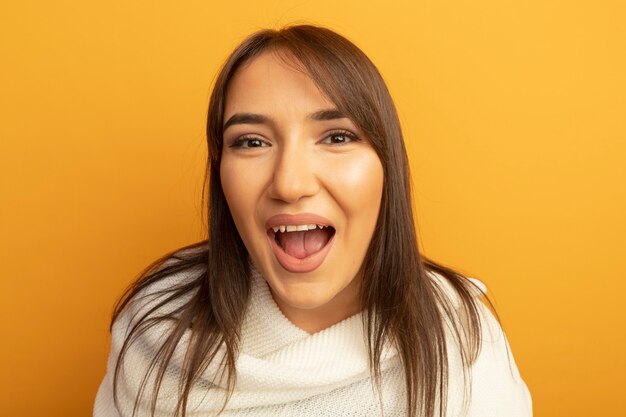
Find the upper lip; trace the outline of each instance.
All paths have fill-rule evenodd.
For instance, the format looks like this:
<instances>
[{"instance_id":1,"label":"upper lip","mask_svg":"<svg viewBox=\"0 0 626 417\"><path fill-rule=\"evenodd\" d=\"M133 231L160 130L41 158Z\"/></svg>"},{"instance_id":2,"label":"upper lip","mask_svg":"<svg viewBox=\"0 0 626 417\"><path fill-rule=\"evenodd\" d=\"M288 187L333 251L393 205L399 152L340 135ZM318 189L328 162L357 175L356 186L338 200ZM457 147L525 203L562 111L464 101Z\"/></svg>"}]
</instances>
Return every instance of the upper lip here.
<instances>
[{"instance_id":1,"label":"upper lip","mask_svg":"<svg viewBox=\"0 0 626 417\"><path fill-rule=\"evenodd\" d=\"M266 230L275 227L283 225L296 225L315 224L325 226L330 226L334 227L330 220L317 214L309 213L289 214L283 213L272 216L265 223Z\"/></svg>"}]
</instances>

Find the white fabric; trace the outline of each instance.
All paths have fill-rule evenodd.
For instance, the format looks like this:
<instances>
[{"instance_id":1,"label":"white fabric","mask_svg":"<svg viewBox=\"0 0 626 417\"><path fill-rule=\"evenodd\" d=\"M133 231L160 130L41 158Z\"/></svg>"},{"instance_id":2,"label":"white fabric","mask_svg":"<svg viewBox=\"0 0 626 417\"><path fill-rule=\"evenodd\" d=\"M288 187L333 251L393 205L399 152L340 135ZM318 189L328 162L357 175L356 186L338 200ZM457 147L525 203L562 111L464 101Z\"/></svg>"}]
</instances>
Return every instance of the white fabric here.
<instances>
[{"instance_id":1,"label":"white fabric","mask_svg":"<svg viewBox=\"0 0 626 417\"><path fill-rule=\"evenodd\" d=\"M368 367L368 359L360 313L311 336L293 324L283 315L273 300L265 281L255 270L253 274L251 299L242 328L242 343L237 365L237 386L222 416L405 416L406 410L403 373L395 350L386 348L381 362L382 374L382 404L374 390ZM466 411L468 417L527 417L532 415L531 396L520 376L501 328L488 310L479 302L483 319L482 350L471 370L471 397L464 403L463 370L456 345L449 342L449 387L447 416L459 417ZM168 325L160 324L146 333L128 350L118 388L119 410L114 404L112 394L112 378L118 353L136 313L146 311L159 297L148 296L136 298L117 320L112 331L112 346L106 375L98 391L94 408L94 417L121 417L131 416L138 387L155 352L167 333ZM212 384L216 368L212 364L191 391L187 415L191 417L212 416L220 409L224 398L223 381L214 381L218 387ZM179 348L175 353L163 381L155 416L173 416L184 350ZM190 278L196 271L171 275L152 290L158 290ZM148 383L144 402L140 402L136 417L149 416L152 387ZM432 275L436 280L445 285L445 279ZM187 340L184 336L180 346L184 346Z\"/></svg>"}]
</instances>

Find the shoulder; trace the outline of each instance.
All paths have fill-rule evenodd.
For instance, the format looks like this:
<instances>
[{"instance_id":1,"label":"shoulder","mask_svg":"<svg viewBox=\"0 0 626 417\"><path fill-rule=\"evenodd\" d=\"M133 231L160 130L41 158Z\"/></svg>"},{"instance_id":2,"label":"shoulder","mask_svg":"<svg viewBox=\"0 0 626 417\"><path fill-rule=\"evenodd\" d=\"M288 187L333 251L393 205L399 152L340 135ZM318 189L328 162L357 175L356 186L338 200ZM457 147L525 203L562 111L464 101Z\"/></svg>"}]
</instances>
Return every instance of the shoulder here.
<instances>
[{"instance_id":1,"label":"shoulder","mask_svg":"<svg viewBox=\"0 0 626 417\"><path fill-rule=\"evenodd\" d=\"M125 296L125 301L118 306L111 328L112 344L112 352L119 352L127 345L138 344L143 345L145 349L156 350L163 344L165 338L172 330L182 310L191 301L199 286L198 282L206 271L206 265L195 261L194 257L198 251L190 251L185 248L172 254L153 264L133 286Z\"/></svg>"},{"instance_id":2,"label":"shoulder","mask_svg":"<svg viewBox=\"0 0 626 417\"><path fill-rule=\"evenodd\" d=\"M461 360L461 350L472 343L467 339L461 343L453 337L454 331L448 335L456 342L449 344L450 388L451 400L467 398L467 417L527 417L532 416L532 400L528 389L520 374L505 333L496 317L482 300L487 293L487 286L478 279L460 276L460 284L464 286L472 296L470 300L474 307L479 323L477 338L478 349L467 369ZM459 293L458 285L454 285L449 278L429 270L428 274L437 290L445 298L444 302L454 308L446 310L453 313L455 317L450 317L460 328L460 333L466 335L472 332L467 317L474 310ZM466 375L469 379L466 386L460 383Z\"/></svg>"},{"instance_id":3,"label":"shoulder","mask_svg":"<svg viewBox=\"0 0 626 417\"><path fill-rule=\"evenodd\" d=\"M111 329L111 347L107 364L107 371L98 391L94 407L94 416L119 416L117 406L122 407L125 411L129 404L134 404L134 397L138 391L142 380L154 367L153 359L157 357L164 342L172 329L173 320L181 309L191 298L195 292L198 280L206 270L206 263L201 262L203 247L193 247L177 251L154 265L135 285L134 290L128 296L128 301L117 315ZM118 381L116 391L119 400L116 404L113 399L114 381ZM173 358L183 355L182 351L175 350ZM181 341L185 342L187 336L186 332Z\"/></svg>"},{"instance_id":4,"label":"shoulder","mask_svg":"<svg viewBox=\"0 0 626 417\"><path fill-rule=\"evenodd\" d=\"M465 290L464 292L471 296L472 301L479 302L480 298L487 294L487 287L480 279L458 275L454 278L454 282L449 278L438 272L427 270L426 273L429 279L440 299L439 302L444 302L456 309L462 308L463 298L460 292L461 288Z\"/></svg>"},{"instance_id":5,"label":"shoulder","mask_svg":"<svg viewBox=\"0 0 626 417\"><path fill-rule=\"evenodd\" d=\"M183 294L192 294L194 285L199 277L206 271L206 262L202 261L206 253L206 247L193 245L195 246L184 248L169 254L152 265L134 285L133 289L128 296L129 298L125 310L119 313L132 313L136 314L142 311L147 311L152 309L157 305L163 304L162 308L158 310L163 314L165 305L169 304L168 310L174 310L189 299Z\"/></svg>"},{"instance_id":6,"label":"shoulder","mask_svg":"<svg viewBox=\"0 0 626 417\"><path fill-rule=\"evenodd\" d=\"M532 399L528 388L521 376L506 335L499 322L485 305L480 302L479 311L481 319L480 350L471 367L471 399L469 416L493 417L505 415L509 417L525 417L532 416Z\"/></svg>"}]
</instances>

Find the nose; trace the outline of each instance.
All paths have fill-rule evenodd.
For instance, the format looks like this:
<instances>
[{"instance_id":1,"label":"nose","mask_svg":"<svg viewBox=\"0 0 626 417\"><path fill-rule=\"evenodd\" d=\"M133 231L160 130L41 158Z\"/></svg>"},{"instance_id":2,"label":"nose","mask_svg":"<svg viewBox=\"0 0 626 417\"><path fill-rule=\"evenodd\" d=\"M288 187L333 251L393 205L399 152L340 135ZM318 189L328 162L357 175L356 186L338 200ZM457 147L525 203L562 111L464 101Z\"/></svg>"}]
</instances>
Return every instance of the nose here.
<instances>
[{"instance_id":1,"label":"nose","mask_svg":"<svg viewBox=\"0 0 626 417\"><path fill-rule=\"evenodd\" d=\"M315 163L314 158L303 146L293 145L284 147L277 152L274 167L272 182L269 188L269 194L271 198L289 203L295 203L304 197L313 196L318 192L320 187L318 178L315 172Z\"/></svg>"}]
</instances>

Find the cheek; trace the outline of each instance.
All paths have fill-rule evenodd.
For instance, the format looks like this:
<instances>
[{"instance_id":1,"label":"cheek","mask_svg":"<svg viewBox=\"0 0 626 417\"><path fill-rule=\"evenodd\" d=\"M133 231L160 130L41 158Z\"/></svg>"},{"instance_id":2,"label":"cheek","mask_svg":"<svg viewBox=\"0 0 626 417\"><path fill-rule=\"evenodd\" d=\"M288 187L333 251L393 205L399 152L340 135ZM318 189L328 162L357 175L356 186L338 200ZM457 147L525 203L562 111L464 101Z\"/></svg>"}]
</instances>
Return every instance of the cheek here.
<instances>
[{"instance_id":1,"label":"cheek","mask_svg":"<svg viewBox=\"0 0 626 417\"><path fill-rule=\"evenodd\" d=\"M333 171L338 174L333 177L333 188L335 197L348 217L348 222L358 221L368 223L360 225L364 227L369 226L373 228L377 219L382 194L383 180L383 167L378 157L373 150L365 155L348 159Z\"/></svg>"},{"instance_id":2,"label":"cheek","mask_svg":"<svg viewBox=\"0 0 626 417\"><path fill-rule=\"evenodd\" d=\"M244 207L246 197L244 192L241 193L242 189L239 178L236 174L236 167L225 158L221 162L220 173L221 185L228 204L233 217L236 217L236 213L238 212L240 207Z\"/></svg>"},{"instance_id":3,"label":"cheek","mask_svg":"<svg viewBox=\"0 0 626 417\"><path fill-rule=\"evenodd\" d=\"M381 202L383 186L383 166L374 151L358 158L351 158L334 169L337 175L333 177L332 193L345 217L346 227L342 241L344 251L349 251L349 256L342 256L342 265L351 274L355 274L362 264L376 226Z\"/></svg>"},{"instance_id":4,"label":"cheek","mask_svg":"<svg viewBox=\"0 0 626 417\"><path fill-rule=\"evenodd\" d=\"M220 175L222 188L233 219L242 238L246 241L246 231L253 227L253 213L256 206L256 198L257 189L246 174L246 168L227 158L223 158L220 170Z\"/></svg>"}]
</instances>

